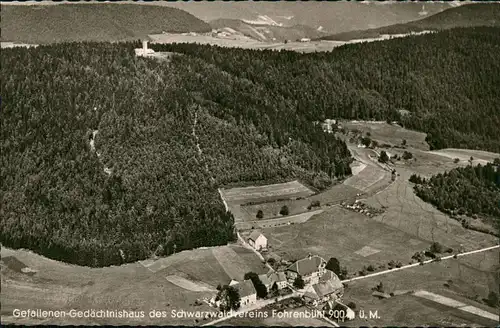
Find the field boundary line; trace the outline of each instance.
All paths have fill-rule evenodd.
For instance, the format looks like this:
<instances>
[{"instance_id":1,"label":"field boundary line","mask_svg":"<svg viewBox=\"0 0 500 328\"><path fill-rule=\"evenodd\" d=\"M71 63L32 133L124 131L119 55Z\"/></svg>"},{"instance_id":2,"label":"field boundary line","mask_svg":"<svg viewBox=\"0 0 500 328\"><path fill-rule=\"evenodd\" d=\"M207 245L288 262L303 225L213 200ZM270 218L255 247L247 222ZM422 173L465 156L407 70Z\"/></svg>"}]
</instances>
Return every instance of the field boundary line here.
<instances>
[{"instance_id":1,"label":"field boundary line","mask_svg":"<svg viewBox=\"0 0 500 328\"><path fill-rule=\"evenodd\" d=\"M345 283L354 281L373 277L403 270L410 268L416 267L422 265L418 262L412 264L403 266L399 268L395 268L382 271L362 276L352 278L341 281L343 283ZM457 258L460 257L487 251L500 248L500 245L497 245L485 248L471 251L453 255L442 257L441 260L446 260L454 258L456 256ZM429 264L427 263L438 262L434 259L423 261L423 264Z\"/></svg>"}]
</instances>

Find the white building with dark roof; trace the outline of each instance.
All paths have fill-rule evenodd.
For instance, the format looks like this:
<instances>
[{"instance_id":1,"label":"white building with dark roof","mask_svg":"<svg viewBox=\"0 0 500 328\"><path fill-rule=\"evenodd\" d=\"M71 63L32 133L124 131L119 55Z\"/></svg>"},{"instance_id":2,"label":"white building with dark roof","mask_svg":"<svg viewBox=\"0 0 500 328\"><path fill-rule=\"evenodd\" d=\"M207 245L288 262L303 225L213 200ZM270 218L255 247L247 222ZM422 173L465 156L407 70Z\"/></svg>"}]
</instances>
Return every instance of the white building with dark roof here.
<instances>
[{"instance_id":1,"label":"white building with dark roof","mask_svg":"<svg viewBox=\"0 0 500 328\"><path fill-rule=\"evenodd\" d=\"M315 284L319 282L319 278L325 273L326 262L322 257L310 255L303 259L297 261L291 265L286 269L286 275L290 284L300 275L306 284Z\"/></svg>"},{"instance_id":2,"label":"white building with dark roof","mask_svg":"<svg viewBox=\"0 0 500 328\"><path fill-rule=\"evenodd\" d=\"M256 230L254 230L250 235L248 239L248 242L250 246L251 246L258 251L267 249L267 245L268 243L267 239L260 231Z\"/></svg>"},{"instance_id":3,"label":"white building with dark roof","mask_svg":"<svg viewBox=\"0 0 500 328\"><path fill-rule=\"evenodd\" d=\"M275 272L271 271L270 273L264 274L259 275L259 278L266 287L268 292L272 289L274 285L276 285L276 289L280 290L286 287L287 287L287 280L286 276L284 272Z\"/></svg>"},{"instance_id":4,"label":"white building with dark roof","mask_svg":"<svg viewBox=\"0 0 500 328\"><path fill-rule=\"evenodd\" d=\"M234 284L233 287L237 289L239 293L240 299L240 305L242 306L255 304L257 299L257 296L256 291L253 284L251 280L244 280L244 281L237 283L239 284Z\"/></svg>"},{"instance_id":5,"label":"white building with dark roof","mask_svg":"<svg viewBox=\"0 0 500 328\"><path fill-rule=\"evenodd\" d=\"M324 274L320 277L318 283L306 285L305 289L304 298L308 301L314 304L317 304L331 301L332 300L337 300L341 298L343 294L344 288L342 283L336 274L329 270L326 270Z\"/></svg>"}]
</instances>

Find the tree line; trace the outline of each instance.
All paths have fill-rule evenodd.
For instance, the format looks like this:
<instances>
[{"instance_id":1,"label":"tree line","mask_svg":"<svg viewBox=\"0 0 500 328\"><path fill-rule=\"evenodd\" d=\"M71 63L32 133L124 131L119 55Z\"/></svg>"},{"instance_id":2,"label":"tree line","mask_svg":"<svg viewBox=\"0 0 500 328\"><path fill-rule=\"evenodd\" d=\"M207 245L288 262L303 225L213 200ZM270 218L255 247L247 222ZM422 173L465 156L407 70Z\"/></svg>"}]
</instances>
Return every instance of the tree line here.
<instances>
[{"instance_id":1,"label":"tree line","mask_svg":"<svg viewBox=\"0 0 500 328\"><path fill-rule=\"evenodd\" d=\"M467 167L453 169L448 172L437 174L427 179L414 174L410 177L410 181L415 183L414 189L417 195L425 201L431 203L443 212L470 216L477 215L492 219L495 224L500 224L500 165L489 163L488 164L475 166L468 165ZM500 164L500 159L494 162Z\"/></svg>"}]
</instances>

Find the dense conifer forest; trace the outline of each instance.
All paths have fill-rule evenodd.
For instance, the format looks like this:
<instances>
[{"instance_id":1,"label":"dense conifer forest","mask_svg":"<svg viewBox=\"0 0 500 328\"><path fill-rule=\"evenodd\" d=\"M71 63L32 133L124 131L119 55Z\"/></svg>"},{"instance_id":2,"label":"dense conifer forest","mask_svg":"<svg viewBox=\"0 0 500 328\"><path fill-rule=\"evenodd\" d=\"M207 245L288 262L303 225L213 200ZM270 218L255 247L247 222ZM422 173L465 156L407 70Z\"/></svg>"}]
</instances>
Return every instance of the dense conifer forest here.
<instances>
[{"instance_id":1,"label":"dense conifer forest","mask_svg":"<svg viewBox=\"0 0 500 328\"><path fill-rule=\"evenodd\" d=\"M233 216L225 211L216 187L239 181L280 181L298 178L319 189L329 186L334 180L350 174L350 155L346 144L294 112L294 106L266 87L231 75L201 59L179 56L170 63L135 57L133 49L139 44L74 43L26 49L18 48L2 51L2 168L1 241L5 246L29 248L52 258L83 265L102 266L143 259L154 253L161 255L200 246L220 245L234 239Z\"/></svg>"},{"instance_id":2,"label":"dense conifer forest","mask_svg":"<svg viewBox=\"0 0 500 328\"><path fill-rule=\"evenodd\" d=\"M415 184L415 191L417 195L425 201L429 202L444 212L471 216L478 215L494 219L498 225L500 222L500 165L494 165L490 163L483 166L479 165L474 167L470 165L463 168L457 168L445 173L435 175L428 179L423 178L417 175L412 175L409 180Z\"/></svg>"},{"instance_id":3,"label":"dense conifer forest","mask_svg":"<svg viewBox=\"0 0 500 328\"><path fill-rule=\"evenodd\" d=\"M346 45L329 52L321 52L310 54L211 47L190 44L176 45L155 45L154 49L175 50L199 58L244 81L249 81L274 92L275 98L261 100L262 104L274 101L294 106L296 115L312 120L328 118L399 120L406 127L428 133L427 141L433 149L446 148L469 148L500 152L500 62L497 55L500 51L500 28L496 27L455 28L434 34L401 38L385 41ZM221 87L221 81L206 80L206 84L218 90L221 101L230 102L234 94L220 94L229 87Z\"/></svg>"},{"instance_id":4,"label":"dense conifer forest","mask_svg":"<svg viewBox=\"0 0 500 328\"><path fill-rule=\"evenodd\" d=\"M28 248L52 258L82 265L103 266L143 259L153 254L163 255L194 247L220 245L234 239L233 216L226 212L217 191L218 187L237 182L273 182L298 179L319 190L350 174L351 157L346 144L311 122L328 118L399 120L406 126L431 133L428 142L434 147L479 148L498 152L500 145L499 119L500 65L495 55L500 51L500 30L492 27L448 31L439 34L363 45L348 45L330 53L302 54L290 52L255 51L194 45L154 45L156 50L174 51L181 54L166 61L135 57L133 49L140 43L73 43L2 50L1 153L1 221L0 240L5 246ZM400 109L409 110L409 116L401 117Z\"/></svg>"}]
</instances>

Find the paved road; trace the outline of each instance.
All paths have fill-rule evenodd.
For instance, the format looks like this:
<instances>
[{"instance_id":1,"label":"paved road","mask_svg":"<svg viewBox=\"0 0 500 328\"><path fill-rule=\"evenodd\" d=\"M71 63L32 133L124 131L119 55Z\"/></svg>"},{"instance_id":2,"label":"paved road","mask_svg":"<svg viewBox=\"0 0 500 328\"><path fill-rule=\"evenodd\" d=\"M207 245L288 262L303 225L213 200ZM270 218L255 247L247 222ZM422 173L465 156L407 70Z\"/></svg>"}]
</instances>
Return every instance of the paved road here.
<instances>
[{"instance_id":1,"label":"paved road","mask_svg":"<svg viewBox=\"0 0 500 328\"><path fill-rule=\"evenodd\" d=\"M401 267L382 271L371 274L366 275L344 280L341 282L343 283L370 278L376 276L383 275L389 273L407 269L415 267L420 265L420 263L413 263L415 264L406 265ZM456 254L457 257L465 256L469 255L483 252L495 249L500 248L500 245L493 246L477 250ZM451 255L449 256L441 257L441 260L446 260L451 259L456 255ZM423 262L425 264L430 263L436 260L428 260Z\"/></svg>"}]
</instances>

